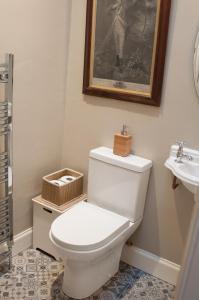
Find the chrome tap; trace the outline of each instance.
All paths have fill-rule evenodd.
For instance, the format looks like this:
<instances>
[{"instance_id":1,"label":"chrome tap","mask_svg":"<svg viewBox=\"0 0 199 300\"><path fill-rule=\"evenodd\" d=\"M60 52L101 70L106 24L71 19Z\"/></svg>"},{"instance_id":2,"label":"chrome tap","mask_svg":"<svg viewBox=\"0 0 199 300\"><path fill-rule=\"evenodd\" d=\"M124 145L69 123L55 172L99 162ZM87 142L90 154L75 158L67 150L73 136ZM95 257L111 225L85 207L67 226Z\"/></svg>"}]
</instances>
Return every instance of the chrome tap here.
<instances>
[{"instance_id":1,"label":"chrome tap","mask_svg":"<svg viewBox=\"0 0 199 300\"><path fill-rule=\"evenodd\" d=\"M181 142L177 142L178 147L179 146L176 156L176 160L174 160L178 163L183 163L182 159L184 158L185 159L191 161L193 160L193 156L185 154L184 153L184 143L182 140Z\"/></svg>"}]
</instances>

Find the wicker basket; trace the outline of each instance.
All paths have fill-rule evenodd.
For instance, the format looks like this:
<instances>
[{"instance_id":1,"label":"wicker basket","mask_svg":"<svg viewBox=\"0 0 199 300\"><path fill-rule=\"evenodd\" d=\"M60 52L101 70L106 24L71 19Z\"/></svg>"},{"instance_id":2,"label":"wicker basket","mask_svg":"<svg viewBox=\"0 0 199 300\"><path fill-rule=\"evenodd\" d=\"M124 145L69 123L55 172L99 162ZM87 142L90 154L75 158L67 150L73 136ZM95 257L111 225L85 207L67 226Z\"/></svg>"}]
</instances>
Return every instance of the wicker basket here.
<instances>
[{"instance_id":1,"label":"wicker basket","mask_svg":"<svg viewBox=\"0 0 199 300\"><path fill-rule=\"evenodd\" d=\"M83 174L73 170L69 169L64 169L56 172L43 177L42 194L42 198L55 204L59 206L79 196L83 193ZM49 181L53 180L57 180L63 176L74 176L75 178L74 180L61 186L59 186Z\"/></svg>"}]
</instances>

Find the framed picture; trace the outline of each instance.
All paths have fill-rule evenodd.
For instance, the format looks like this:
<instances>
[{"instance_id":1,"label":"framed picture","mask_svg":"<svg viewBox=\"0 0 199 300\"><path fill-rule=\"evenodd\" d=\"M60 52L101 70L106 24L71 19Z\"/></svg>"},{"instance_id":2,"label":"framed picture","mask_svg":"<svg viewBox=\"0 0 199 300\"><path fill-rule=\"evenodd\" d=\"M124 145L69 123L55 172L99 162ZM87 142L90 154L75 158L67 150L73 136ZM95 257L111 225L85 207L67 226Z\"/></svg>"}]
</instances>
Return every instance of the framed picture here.
<instances>
[{"instance_id":1,"label":"framed picture","mask_svg":"<svg viewBox=\"0 0 199 300\"><path fill-rule=\"evenodd\" d=\"M87 0L87 11L84 70L83 91L84 94L105 97L156 106L160 106L166 49L169 20L171 0Z\"/></svg>"}]
</instances>

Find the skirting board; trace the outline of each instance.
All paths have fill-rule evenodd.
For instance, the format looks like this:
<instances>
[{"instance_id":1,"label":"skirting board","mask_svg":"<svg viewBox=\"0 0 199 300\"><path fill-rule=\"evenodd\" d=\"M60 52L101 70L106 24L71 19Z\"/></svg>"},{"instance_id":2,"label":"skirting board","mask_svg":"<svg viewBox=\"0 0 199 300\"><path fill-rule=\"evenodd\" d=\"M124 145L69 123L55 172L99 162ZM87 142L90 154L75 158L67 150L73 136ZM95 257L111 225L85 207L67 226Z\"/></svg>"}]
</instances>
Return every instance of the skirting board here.
<instances>
[{"instance_id":1,"label":"skirting board","mask_svg":"<svg viewBox=\"0 0 199 300\"><path fill-rule=\"evenodd\" d=\"M122 254L121 260L127 263L128 264L133 266L146 272L171 284L176 285L178 276L180 271L180 266L172 262L157 256L151 253L133 246L125 245Z\"/></svg>"},{"instance_id":2,"label":"skirting board","mask_svg":"<svg viewBox=\"0 0 199 300\"><path fill-rule=\"evenodd\" d=\"M176 264L165 259L159 257L151 253L133 246L125 245L123 250L121 259L128 264L140 269L152 275L168 282L172 284L177 285L176 284L180 269L180 266ZM13 255L14 256L20 252L31 247L32 245L32 234L33 236L32 228L30 228L14 236Z\"/></svg>"},{"instance_id":3,"label":"skirting board","mask_svg":"<svg viewBox=\"0 0 199 300\"><path fill-rule=\"evenodd\" d=\"M14 236L14 241L12 251L12 255L14 256L18 254L20 252L31 247L32 245L32 239L33 233L32 228L30 228Z\"/></svg>"}]
</instances>

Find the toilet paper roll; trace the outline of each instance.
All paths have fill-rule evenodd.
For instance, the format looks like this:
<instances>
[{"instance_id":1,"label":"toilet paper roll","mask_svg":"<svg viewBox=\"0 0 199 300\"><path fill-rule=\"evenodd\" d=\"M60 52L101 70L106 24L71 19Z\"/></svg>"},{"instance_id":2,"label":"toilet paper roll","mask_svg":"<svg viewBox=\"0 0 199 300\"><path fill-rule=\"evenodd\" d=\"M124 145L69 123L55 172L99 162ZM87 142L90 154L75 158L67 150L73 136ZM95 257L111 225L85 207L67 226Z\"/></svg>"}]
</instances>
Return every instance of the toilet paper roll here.
<instances>
[{"instance_id":1,"label":"toilet paper roll","mask_svg":"<svg viewBox=\"0 0 199 300\"><path fill-rule=\"evenodd\" d=\"M58 186L63 186L64 184L64 182L60 180L51 180L50 182Z\"/></svg>"},{"instance_id":2,"label":"toilet paper roll","mask_svg":"<svg viewBox=\"0 0 199 300\"><path fill-rule=\"evenodd\" d=\"M63 177L59 178L59 180L65 183L69 183L75 179L75 177L73 176L61 176Z\"/></svg>"}]
</instances>

